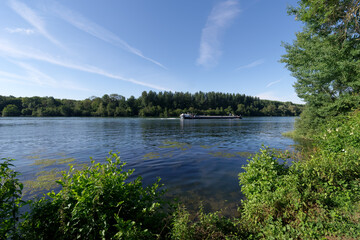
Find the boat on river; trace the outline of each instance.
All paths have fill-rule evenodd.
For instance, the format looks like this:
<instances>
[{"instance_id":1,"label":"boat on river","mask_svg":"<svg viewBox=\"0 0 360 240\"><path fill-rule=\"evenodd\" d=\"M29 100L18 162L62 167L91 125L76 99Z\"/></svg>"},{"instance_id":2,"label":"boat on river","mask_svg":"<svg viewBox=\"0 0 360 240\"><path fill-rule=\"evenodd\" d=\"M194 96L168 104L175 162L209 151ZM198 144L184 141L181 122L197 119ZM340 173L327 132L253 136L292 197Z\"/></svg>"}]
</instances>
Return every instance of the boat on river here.
<instances>
[{"instance_id":1,"label":"boat on river","mask_svg":"<svg viewBox=\"0 0 360 240\"><path fill-rule=\"evenodd\" d=\"M187 114L183 113L180 115L180 119L242 119L241 115L234 115L232 114L223 116L219 116L203 115L197 115L186 113Z\"/></svg>"}]
</instances>

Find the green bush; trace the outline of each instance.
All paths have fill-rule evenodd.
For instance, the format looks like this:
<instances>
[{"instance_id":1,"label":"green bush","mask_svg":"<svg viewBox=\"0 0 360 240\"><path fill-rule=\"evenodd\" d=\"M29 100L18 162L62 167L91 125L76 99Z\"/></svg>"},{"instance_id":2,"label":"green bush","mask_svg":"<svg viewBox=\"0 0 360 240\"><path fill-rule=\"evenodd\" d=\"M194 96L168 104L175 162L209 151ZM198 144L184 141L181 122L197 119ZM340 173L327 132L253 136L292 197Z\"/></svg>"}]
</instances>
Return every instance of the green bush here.
<instances>
[{"instance_id":1,"label":"green bush","mask_svg":"<svg viewBox=\"0 0 360 240\"><path fill-rule=\"evenodd\" d=\"M17 234L16 225L19 219L19 209L23 202L21 199L21 194L23 187L22 182L21 184L17 178L18 174L19 173L11 169L13 166L10 159L2 159L2 162L0 164L0 239L15 238Z\"/></svg>"},{"instance_id":2,"label":"green bush","mask_svg":"<svg viewBox=\"0 0 360 240\"><path fill-rule=\"evenodd\" d=\"M275 233L279 234L283 232L288 232L286 226L294 220L297 211L301 208L300 195L297 190L298 176L292 173L293 169L286 164L290 156L287 152L284 153L266 148L262 148L260 152L253 157L244 168L245 172L239 174L239 178L242 191L246 198L242 201L241 216L248 224L254 233L258 233L256 237L269 237L269 232ZM280 231L279 226L286 228Z\"/></svg>"},{"instance_id":3,"label":"green bush","mask_svg":"<svg viewBox=\"0 0 360 240\"><path fill-rule=\"evenodd\" d=\"M210 240L227 239L244 239L248 237L248 234L243 224L237 219L232 219L221 216L221 212L208 213L204 213L201 207L199 211L195 217L195 219L191 219L190 215L183 206L179 206L173 215L173 219L170 238L174 240L199 240L206 239Z\"/></svg>"},{"instance_id":4,"label":"green bush","mask_svg":"<svg viewBox=\"0 0 360 240\"><path fill-rule=\"evenodd\" d=\"M32 203L31 210L22 225L22 235L28 239L112 239L155 239L167 233L163 228L167 214L164 208L165 203L162 199L163 191L159 190L159 180L152 185L144 188L140 177L130 182L128 178L134 170L122 171L125 163L121 163L120 158L112 153L105 164L91 162L91 166L79 171L70 166L70 171L63 173L63 179L57 182L63 187L58 193L51 192L41 199Z\"/></svg>"},{"instance_id":5,"label":"green bush","mask_svg":"<svg viewBox=\"0 0 360 240\"><path fill-rule=\"evenodd\" d=\"M315 141L315 151L305 158L297 159L291 164L285 164L290 155L266 148L261 150L259 154L255 155L244 168L245 172L239 174L240 183L245 197L241 211L243 219L249 223L249 227L261 238L287 239L292 238L312 239L328 237L343 238L360 238L360 163L359 159L360 139L360 113L356 112L347 117L339 118L324 126L322 131L314 137Z\"/></svg>"}]
</instances>

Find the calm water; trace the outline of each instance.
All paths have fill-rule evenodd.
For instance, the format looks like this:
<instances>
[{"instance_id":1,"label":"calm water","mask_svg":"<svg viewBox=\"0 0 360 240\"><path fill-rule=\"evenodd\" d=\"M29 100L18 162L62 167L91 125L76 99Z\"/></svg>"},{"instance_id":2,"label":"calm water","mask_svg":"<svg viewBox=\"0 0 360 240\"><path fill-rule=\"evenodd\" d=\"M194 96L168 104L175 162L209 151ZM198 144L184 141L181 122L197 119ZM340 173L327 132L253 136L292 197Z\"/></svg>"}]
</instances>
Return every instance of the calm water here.
<instances>
[{"instance_id":1,"label":"calm water","mask_svg":"<svg viewBox=\"0 0 360 240\"><path fill-rule=\"evenodd\" d=\"M281 133L292 130L295 118L289 117L253 117L240 120L193 120L163 119L117 118L0 118L0 157L7 157L16 159L15 163L17 170L21 172L22 181L36 179L42 173L57 170L66 169L66 159L74 157L73 163L89 163L89 156L98 161L103 161L109 151L120 152L121 159L127 162L127 168L135 169L134 176L142 175L145 185L153 182L157 177L161 177L162 181L169 190L168 195L178 197L181 201L186 203L190 209L203 202L205 210L218 210L227 207L229 212L235 209L242 198L237 176L246 162L249 154L257 152L263 144L273 148L291 150L294 143L291 139L282 137Z\"/></svg>"}]
</instances>

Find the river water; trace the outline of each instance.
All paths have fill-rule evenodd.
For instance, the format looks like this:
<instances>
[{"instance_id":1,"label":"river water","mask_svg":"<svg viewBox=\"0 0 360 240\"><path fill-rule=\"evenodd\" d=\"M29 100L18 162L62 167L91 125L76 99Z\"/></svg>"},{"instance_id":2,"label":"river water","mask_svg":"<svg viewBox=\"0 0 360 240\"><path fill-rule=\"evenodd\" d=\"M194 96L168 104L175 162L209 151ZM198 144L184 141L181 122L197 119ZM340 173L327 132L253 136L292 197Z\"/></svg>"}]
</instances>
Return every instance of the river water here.
<instances>
[{"instance_id":1,"label":"river water","mask_svg":"<svg viewBox=\"0 0 360 240\"><path fill-rule=\"evenodd\" d=\"M262 145L285 150L293 150L293 140L283 137L280 133L292 130L295 118L291 117L250 117L240 120L194 120L135 118L0 118L0 158L15 158L14 163L17 171L22 172L20 178L25 184L26 195L37 194L55 188L55 185L51 185L58 171L67 169L69 164L88 164L91 156L95 161L103 162L109 151L119 152L122 160L127 162L126 169L135 169L133 177L141 175L145 185L150 184L160 177L168 190L167 196L176 197L191 210L197 208L201 202L205 210L222 210L231 215L237 207L242 197L237 175L242 169L250 155L257 152ZM42 181L49 183L41 188L35 184Z\"/></svg>"}]
</instances>

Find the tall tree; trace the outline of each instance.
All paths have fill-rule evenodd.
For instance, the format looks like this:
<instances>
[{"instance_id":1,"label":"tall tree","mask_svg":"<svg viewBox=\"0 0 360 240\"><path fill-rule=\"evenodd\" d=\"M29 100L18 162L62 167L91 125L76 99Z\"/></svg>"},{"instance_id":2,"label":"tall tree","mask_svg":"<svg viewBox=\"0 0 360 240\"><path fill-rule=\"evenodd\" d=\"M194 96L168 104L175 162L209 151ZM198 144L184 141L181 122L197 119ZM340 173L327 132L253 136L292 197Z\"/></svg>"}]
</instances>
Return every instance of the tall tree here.
<instances>
[{"instance_id":1,"label":"tall tree","mask_svg":"<svg viewBox=\"0 0 360 240\"><path fill-rule=\"evenodd\" d=\"M295 15L297 20L304 22L304 26L303 31L296 34L296 40L291 44L283 44L288 54L282 55L282 60L297 80L294 86L298 96L307 103L306 110L297 125L298 133L310 132L314 131L324 122L327 117L331 117L339 115L358 107L360 102L360 47L359 14L360 0L301 0L298 7L289 9L289 13Z\"/></svg>"}]
</instances>

